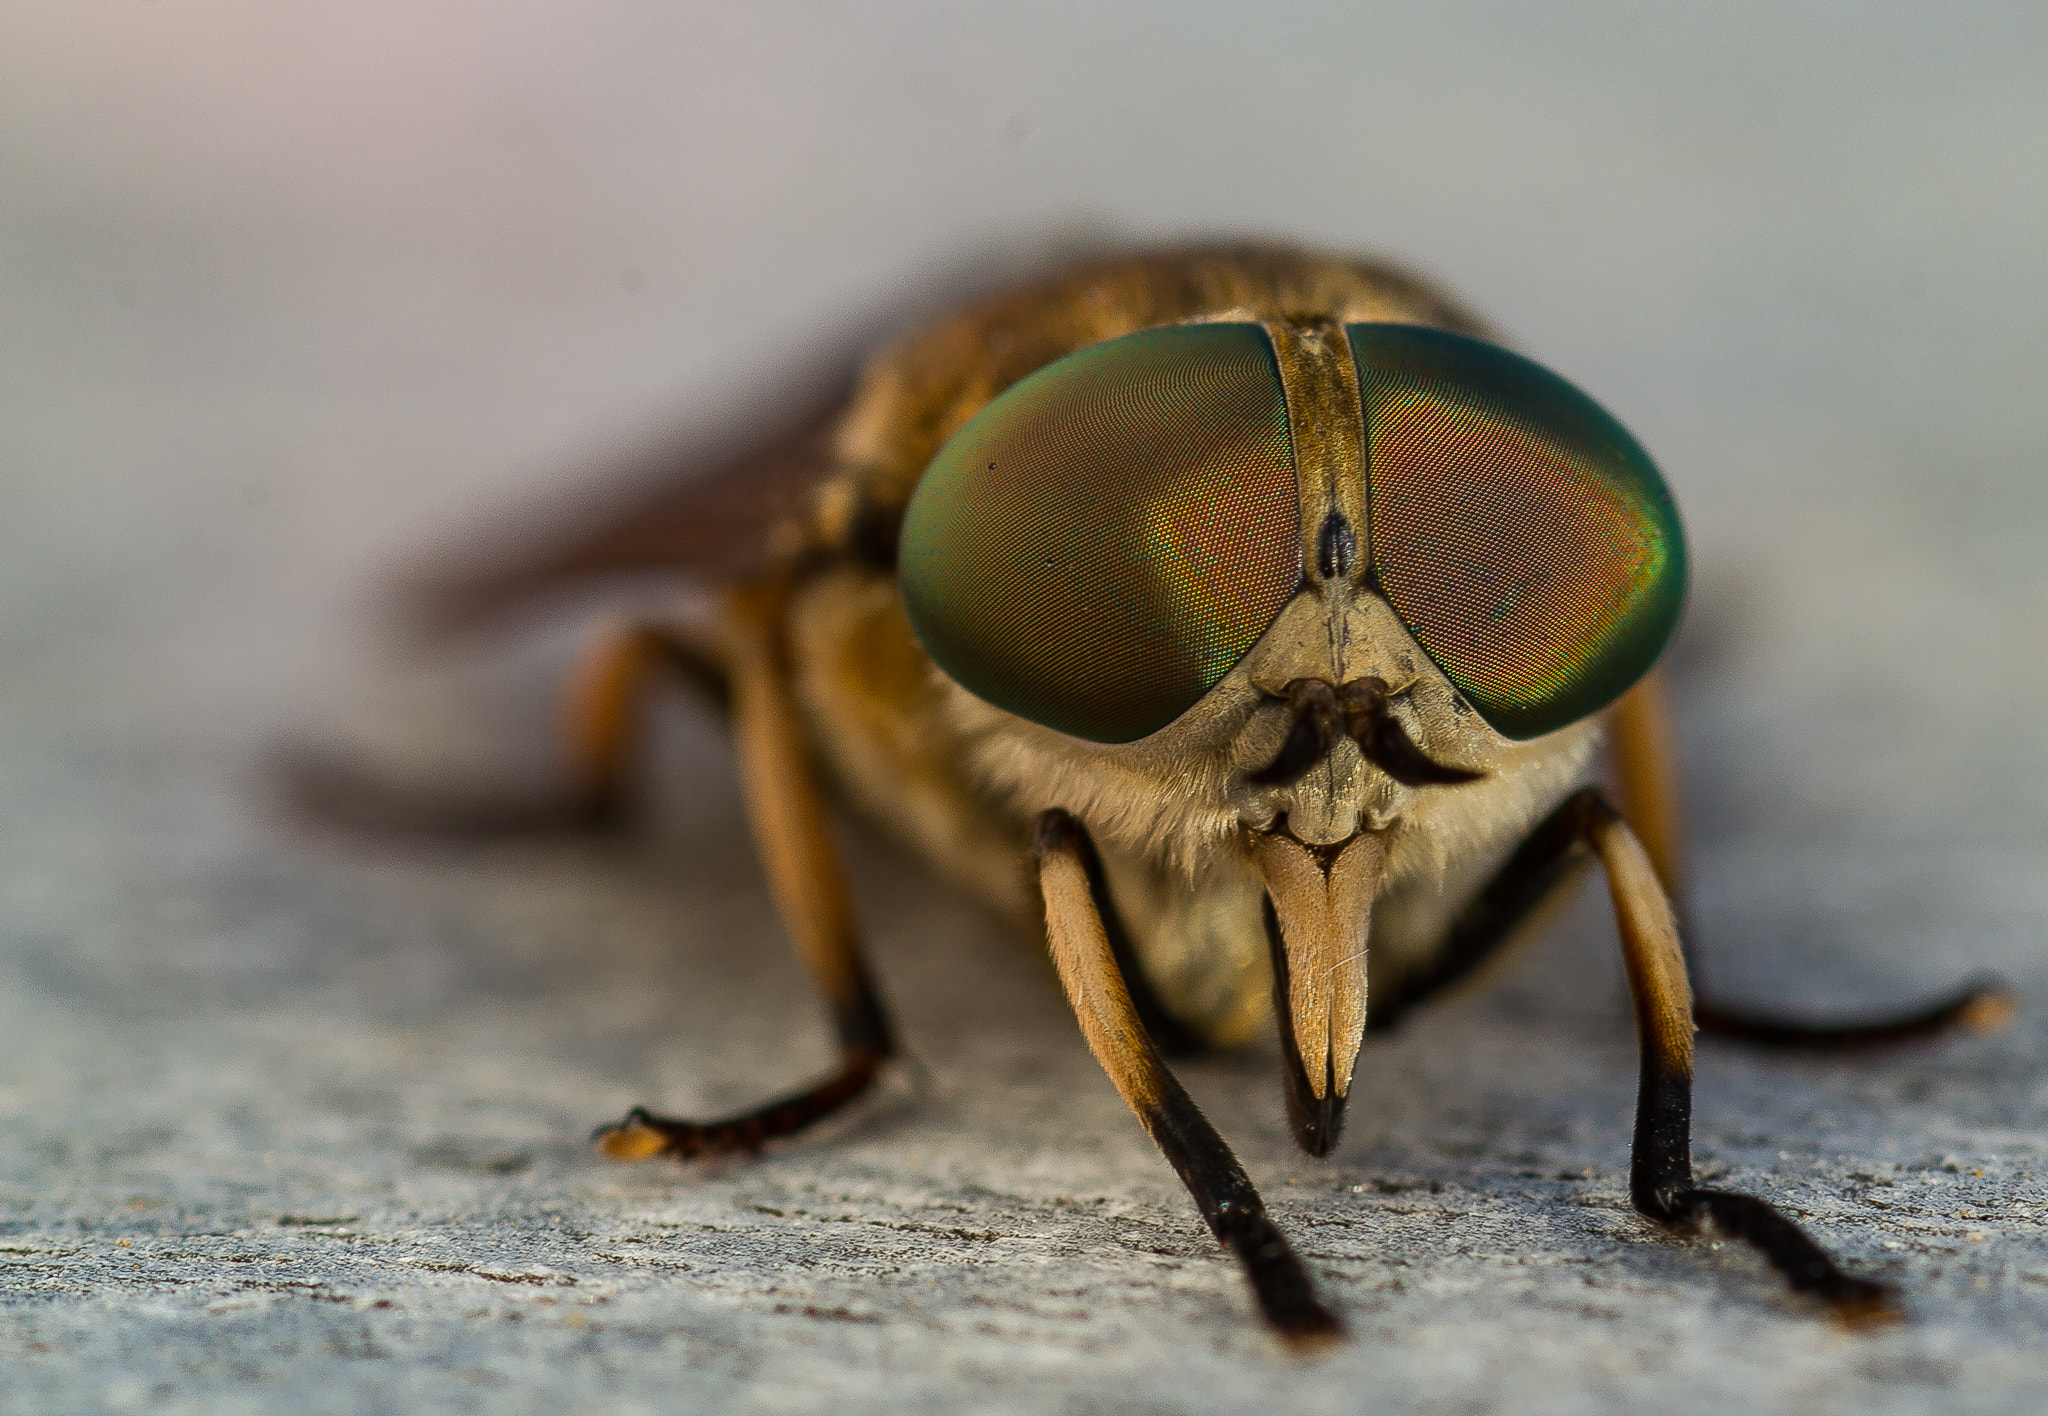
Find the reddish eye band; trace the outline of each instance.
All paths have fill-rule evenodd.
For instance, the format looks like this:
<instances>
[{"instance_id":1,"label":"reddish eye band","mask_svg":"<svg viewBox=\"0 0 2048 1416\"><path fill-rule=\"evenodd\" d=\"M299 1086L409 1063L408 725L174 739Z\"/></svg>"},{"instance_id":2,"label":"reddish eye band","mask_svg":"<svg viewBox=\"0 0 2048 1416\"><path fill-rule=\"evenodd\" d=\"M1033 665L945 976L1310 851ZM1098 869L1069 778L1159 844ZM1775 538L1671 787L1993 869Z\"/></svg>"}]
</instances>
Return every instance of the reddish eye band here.
<instances>
[{"instance_id":1,"label":"reddish eye band","mask_svg":"<svg viewBox=\"0 0 2048 1416\"><path fill-rule=\"evenodd\" d=\"M1670 493L1648 457L1620 425L1574 386L1530 361L1481 341L1421 326L1348 325L1365 407L1373 548L1378 585L1417 640L1492 726L1510 738L1534 737L1583 718L1619 696L1653 663L1677 623L1687 582L1683 535Z\"/></svg>"}]
</instances>

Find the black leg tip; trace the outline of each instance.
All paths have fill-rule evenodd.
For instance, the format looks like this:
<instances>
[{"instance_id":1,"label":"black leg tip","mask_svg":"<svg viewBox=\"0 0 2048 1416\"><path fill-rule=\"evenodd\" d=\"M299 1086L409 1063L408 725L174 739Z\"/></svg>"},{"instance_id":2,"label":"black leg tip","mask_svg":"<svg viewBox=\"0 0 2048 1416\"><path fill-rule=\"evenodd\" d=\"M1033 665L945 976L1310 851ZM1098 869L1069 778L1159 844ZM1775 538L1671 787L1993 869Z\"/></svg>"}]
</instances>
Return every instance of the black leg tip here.
<instances>
[{"instance_id":1,"label":"black leg tip","mask_svg":"<svg viewBox=\"0 0 2048 1416\"><path fill-rule=\"evenodd\" d=\"M1674 1229L1691 1229L1705 1222L1724 1235L1752 1246L1785 1276L1791 1289L1824 1304L1833 1318L1845 1328L1864 1330L1901 1322L1905 1316L1890 1285L1844 1273L1830 1256L1790 1219L1759 1197L1726 1191L1691 1189L1637 1198L1638 1207L1648 1216Z\"/></svg>"},{"instance_id":2,"label":"black leg tip","mask_svg":"<svg viewBox=\"0 0 2048 1416\"><path fill-rule=\"evenodd\" d=\"M1069 812L1059 808L1051 808L1041 813L1035 823L1033 837L1034 854L1042 866L1046 857L1074 849L1081 832L1078 824Z\"/></svg>"}]
</instances>

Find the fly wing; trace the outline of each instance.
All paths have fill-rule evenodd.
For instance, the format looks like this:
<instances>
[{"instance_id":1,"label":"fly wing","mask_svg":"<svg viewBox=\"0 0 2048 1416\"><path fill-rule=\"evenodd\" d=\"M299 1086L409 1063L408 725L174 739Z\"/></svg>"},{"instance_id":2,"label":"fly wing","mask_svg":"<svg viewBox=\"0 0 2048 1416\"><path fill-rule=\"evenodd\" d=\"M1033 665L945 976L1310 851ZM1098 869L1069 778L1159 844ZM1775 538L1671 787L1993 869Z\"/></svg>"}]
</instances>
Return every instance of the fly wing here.
<instances>
[{"instance_id":1,"label":"fly wing","mask_svg":"<svg viewBox=\"0 0 2048 1416\"><path fill-rule=\"evenodd\" d=\"M853 369L850 363L830 378L812 380L804 396L782 400L781 410L746 433L710 446L683 436L661 440L581 480L603 490L526 517L501 538L505 544L466 552L460 549L407 578L401 589L402 614L428 633L453 633L484 628L608 580L665 571L696 583L740 574L763 559L770 528L802 511L807 496L832 465L832 434L851 397Z\"/></svg>"}]
</instances>

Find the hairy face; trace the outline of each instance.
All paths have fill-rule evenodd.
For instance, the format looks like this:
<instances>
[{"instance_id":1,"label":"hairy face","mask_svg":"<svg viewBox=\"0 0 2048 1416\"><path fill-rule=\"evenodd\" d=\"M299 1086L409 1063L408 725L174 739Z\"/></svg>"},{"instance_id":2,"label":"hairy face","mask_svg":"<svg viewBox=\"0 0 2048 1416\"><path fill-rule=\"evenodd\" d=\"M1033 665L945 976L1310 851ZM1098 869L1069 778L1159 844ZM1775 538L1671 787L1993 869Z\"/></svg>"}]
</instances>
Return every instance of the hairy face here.
<instances>
[{"instance_id":1,"label":"hairy face","mask_svg":"<svg viewBox=\"0 0 2048 1416\"><path fill-rule=\"evenodd\" d=\"M1589 723L1521 743L1502 737L1474 712L1377 595L1349 593L1341 584L1300 592L1243 659L1196 706L1161 730L1130 744L1101 744L1074 738L1005 712L950 684L948 714L970 742L971 770L1027 813L1062 806L1114 845L1193 882L1220 856L1249 859L1254 835L1281 827L1305 844L1330 847L1363 830L1388 837L1388 888L1412 872L1437 868L1527 821L1560 784L1578 773L1592 744ZM1258 781L1287 745L1299 713L1287 690L1303 679L1341 688L1370 679L1383 684L1384 718L1429 762L1480 774L1476 780L1450 785L1406 785L1370 759L1356 738L1342 733L1292 782Z\"/></svg>"}]
</instances>

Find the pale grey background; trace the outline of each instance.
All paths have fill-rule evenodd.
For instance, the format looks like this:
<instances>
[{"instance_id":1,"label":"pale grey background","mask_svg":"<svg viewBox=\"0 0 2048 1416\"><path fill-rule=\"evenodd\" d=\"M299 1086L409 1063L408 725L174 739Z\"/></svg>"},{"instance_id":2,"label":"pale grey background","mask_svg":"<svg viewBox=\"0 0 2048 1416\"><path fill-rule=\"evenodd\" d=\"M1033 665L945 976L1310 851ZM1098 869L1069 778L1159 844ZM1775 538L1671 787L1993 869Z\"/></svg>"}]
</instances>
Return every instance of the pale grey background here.
<instances>
[{"instance_id":1,"label":"pale grey background","mask_svg":"<svg viewBox=\"0 0 2048 1416\"><path fill-rule=\"evenodd\" d=\"M911 6L19 0L0 16L0 1409L278 1410L2031 1411L2048 1401L2048 880L2048 424L2040 378L2048 352L2048 12L2028 4ZM929 1075L829 1138L711 1172L607 1168L581 1138L629 1102L723 1107L823 1063L824 1036L763 900L716 735L680 709L666 726L659 825L637 844L413 852L292 832L267 806L257 763L286 735L360 744L399 770L545 771L545 686L575 627L437 665L383 647L372 593L394 565L519 508L639 434L729 418L822 340L957 273L1071 236L1268 233L1400 255L1447 282L1628 420L1665 465L1690 518L1699 576L1680 664L1704 929L1727 990L1825 1011L1902 999L1988 964L2020 982L2032 1007L2011 1033L1848 1062L1702 1050L1697 1153L1704 1169L1772 1196L1913 1299L1912 1326L1847 1338L1787 1300L1750 1259L1660 1241L1624 1207L1633 1053L1607 926L1590 895L1489 987L1366 1047L1350 1137L1328 1165L1290 1152L1268 1054L1187 1069L1355 1329L1350 1347L1312 1364L1278 1354L1167 1171L1096 1072L1031 952L849 827L882 980Z\"/></svg>"}]
</instances>

